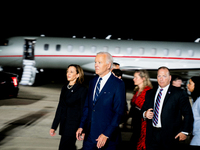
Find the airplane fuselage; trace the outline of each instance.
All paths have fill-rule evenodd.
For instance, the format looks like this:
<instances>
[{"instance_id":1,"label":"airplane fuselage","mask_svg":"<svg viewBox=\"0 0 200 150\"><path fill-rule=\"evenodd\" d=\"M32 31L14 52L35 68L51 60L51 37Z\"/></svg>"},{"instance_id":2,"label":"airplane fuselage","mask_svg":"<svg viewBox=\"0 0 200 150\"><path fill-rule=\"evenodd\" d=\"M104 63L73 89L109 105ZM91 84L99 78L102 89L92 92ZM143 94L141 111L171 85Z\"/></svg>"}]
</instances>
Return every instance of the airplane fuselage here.
<instances>
[{"instance_id":1,"label":"airplane fuselage","mask_svg":"<svg viewBox=\"0 0 200 150\"><path fill-rule=\"evenodd\" d=\"M122 70L129 70L140 69L155 70L161 66L166 66L171 69L200 69L200 43L178 42L166 42L144 41L107 40L103 39L90 39L68 38L42 37L13 37L8 39L8 45L4 46L0 46L0 67L23 67L23 60L35 60L35 68L49 68L66 69L69 64L78 64L85 70L94 71L94 59L97 53L101 51L106 51L110 53L113 57L115 62L119 63Z\"/></svg>"}]
</instances>

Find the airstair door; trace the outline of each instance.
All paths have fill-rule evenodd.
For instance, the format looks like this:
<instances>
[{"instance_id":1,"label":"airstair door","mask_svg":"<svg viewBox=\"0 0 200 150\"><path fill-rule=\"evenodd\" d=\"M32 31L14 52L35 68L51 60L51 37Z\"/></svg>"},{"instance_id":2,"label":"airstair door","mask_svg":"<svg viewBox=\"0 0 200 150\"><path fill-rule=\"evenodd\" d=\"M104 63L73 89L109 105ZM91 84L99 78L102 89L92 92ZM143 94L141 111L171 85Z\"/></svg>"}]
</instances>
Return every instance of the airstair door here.
<instances>
[{"instance_id":1,"label":"airstair door","mask_svg":"<svg viewBox=\"0 0 200 150\"><path fill-rule=\"evenodd\" d=\"M24 59L29 60L34 60L34 52L36 40L34 39L25 39L24 48Z\"/></svg>"},{"instance_id":2,"label":"airstair door","mask_svg":"<svg viewBox=\"0 0 200 150\"><path fill-rule=\"evenodd\" d=\"M35 78L37 69L35 67L34 53L36 40L34 39L25 39L24 48L24 54L23 58L24 56L23 63L23 72L20 84L23 85L33 85L35 81Z\"/></svg>"}]
</instances>

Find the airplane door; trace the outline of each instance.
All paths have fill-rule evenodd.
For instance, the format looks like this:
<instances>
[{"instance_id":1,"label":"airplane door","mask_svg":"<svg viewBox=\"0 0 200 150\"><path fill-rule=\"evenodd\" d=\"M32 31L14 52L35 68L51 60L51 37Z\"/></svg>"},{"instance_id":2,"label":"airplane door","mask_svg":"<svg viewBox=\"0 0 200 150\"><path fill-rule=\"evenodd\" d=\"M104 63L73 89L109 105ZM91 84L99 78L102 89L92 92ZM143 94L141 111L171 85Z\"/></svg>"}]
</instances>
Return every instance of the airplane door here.
<instances>
[{"instance_id":1,"label":"airplane door","mask_svg":"<svg viewBox=\"0 0 200 150\"><path fill-rule=\"evenodd\" d=\"M37 69L35 68L34 51L36 40L34 39L25 39L24 43L23 58L23 72L22 77L20 83L22 85L33 85L33 84L35 81L36 73Z\"/></svg>"},{"instance_id":2,"label":"airplane door","mask_svg":"<svg viewBox=\"0 0 200 150\"><path fill-rule=\"evenodd\" d=\"M34 39L25 39L24 48L24 59L29 60L34 60L34 51L36 40Z\"/></svg>"}]
</instances>

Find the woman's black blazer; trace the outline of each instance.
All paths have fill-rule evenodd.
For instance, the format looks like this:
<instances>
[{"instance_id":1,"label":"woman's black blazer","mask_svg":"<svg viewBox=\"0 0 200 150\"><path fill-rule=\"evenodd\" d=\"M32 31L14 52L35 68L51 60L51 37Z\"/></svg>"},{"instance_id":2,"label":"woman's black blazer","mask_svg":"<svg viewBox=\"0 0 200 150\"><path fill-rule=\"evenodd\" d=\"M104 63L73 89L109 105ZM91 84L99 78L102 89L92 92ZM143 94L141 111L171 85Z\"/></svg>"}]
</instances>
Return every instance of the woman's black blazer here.
<instances>
[{"instance_id":1,"label":"woman's black blazer","mask_svg":"<svg viewBox=\"0 0 200 150\"><path fill-rule=\"evenodd\" d=\"M60 135L71 136L75 136L77 130L80 124L83 108L85 101L87 93L87 89L86 87L82 85L77 83L70 89L67 88L67 85L64 85L61 91L60 98L56 112L55 117L52 124L52 129L55 129L55 131L60 123L60 128L59 133Z\"/></svg>"}]
</instances>

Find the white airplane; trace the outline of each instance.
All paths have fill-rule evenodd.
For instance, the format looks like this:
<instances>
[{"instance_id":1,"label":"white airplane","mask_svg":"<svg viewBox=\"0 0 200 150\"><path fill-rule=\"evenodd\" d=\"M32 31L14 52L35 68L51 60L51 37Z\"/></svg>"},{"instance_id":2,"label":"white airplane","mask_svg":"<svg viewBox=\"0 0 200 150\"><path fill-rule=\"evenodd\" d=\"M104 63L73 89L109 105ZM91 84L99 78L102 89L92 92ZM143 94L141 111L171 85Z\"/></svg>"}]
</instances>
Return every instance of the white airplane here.
<instances>
[{"instance_id":1,"label":"white airplane","mask_svg":"<svg viewBox=\"0 0 200 150\"><path fill-rule=\"evenodd\" d=\"M156 70L161 66L166 66L171 70L172 74L178 74L183 78L188 79L194 75L200 75L200 43L197 41L193 43L185 42L164 42L144 41L122 40L112 40L108 38L104 39L93 39L67 38L45 37L10 37L0 48L0 65L2 68L7 67L14 67L23 68L23 75L20 83L24 85L32 85L34 82L37 69L46 69L44 68L53 69L66 69L69 64L78 64L86 71L90 71L94 72L94 60L97 52L106 51L110 53L113 57L115 62L120 63L120 69L125 72L124 77L132 77L133 71L137 69L145 69L150 71L150 77L156 77Z\"/></svg>"}]
</instances>

